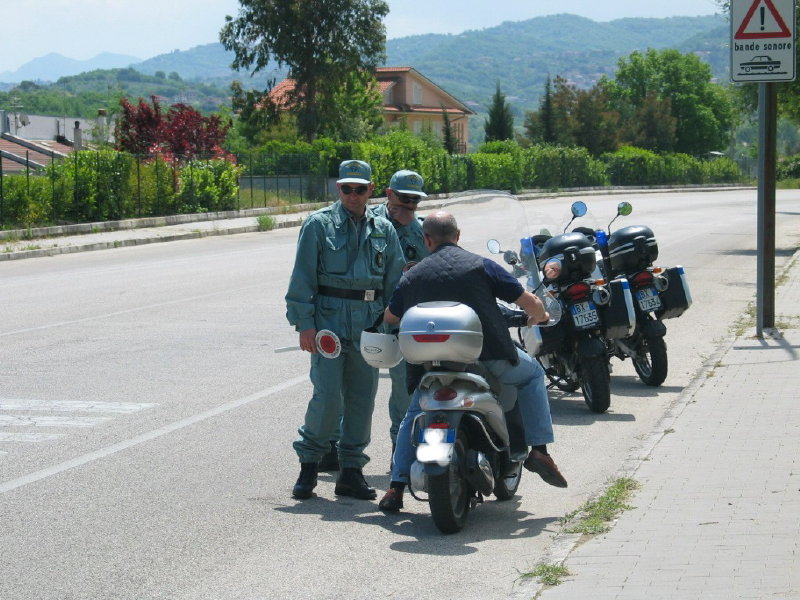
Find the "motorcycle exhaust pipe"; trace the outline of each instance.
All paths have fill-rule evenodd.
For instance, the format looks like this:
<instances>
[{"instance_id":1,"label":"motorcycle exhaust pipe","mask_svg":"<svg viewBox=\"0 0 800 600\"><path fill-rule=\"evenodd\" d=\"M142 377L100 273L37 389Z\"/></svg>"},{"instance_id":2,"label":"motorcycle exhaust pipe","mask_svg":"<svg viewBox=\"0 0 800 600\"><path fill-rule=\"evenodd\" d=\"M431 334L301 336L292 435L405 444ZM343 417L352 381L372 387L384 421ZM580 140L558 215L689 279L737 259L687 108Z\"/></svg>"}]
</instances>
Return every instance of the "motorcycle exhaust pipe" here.
<instances>
[{"instance_id":1,"label":"motorcycle exhaust pipe","mask_svg":"<svg viewBox=\"0 0 800 600\"><path fill-rule=\"evenodd\" d=\"M653 283L655 287L658 292L662 292L666 290L669 286L669 280L662 275L655 275L653 279Z\"/></svg>"},{"instance_id":2,"label":"motorcycle exhaust pipe","mask_svg":"<svg viewBox=\"0 0 800 600\"><path fill-rule=\"evenodd\" d=\"M487 496L492 493L494 486L494 479L491 466L486 456L482 453L472 449L467 451L465 463L465 477L470 484L483 495Z\"/></svg>"}]
</instances>

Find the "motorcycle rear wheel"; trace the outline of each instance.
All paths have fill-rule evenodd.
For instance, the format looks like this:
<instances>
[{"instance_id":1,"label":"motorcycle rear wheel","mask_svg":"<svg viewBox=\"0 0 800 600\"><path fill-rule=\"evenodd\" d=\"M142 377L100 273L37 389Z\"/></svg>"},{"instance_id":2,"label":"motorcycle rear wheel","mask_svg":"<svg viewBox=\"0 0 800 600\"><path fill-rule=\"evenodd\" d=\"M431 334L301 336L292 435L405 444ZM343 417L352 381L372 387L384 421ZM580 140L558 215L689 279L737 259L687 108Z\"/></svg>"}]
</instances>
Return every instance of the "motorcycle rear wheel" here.
<instances>
[{"instance_id":1,"label":"motorcycle rear wheel","mask_svg":"<svg viewBox=\"0 0 800 600\"><path fill-rule=\"evenodd\" d=\"M649 386L660 386L666 379L668 368L668 360L666 343L663 337L646 337L642 336L639 343L636 348L637 357L632 357L633 366L642 382Z\"/></svg>"},{"instance_id":2,"label":"motorcycle rear wheel","mask_svg":"<svg viewBox=\"0 0 800 600\"><path fill-rule=\"evenodd\" d=\"M515 468L512 475L504 477L498 477L495 482L493 493L499 501L504 501L512 499L515 496L520 483L522 472L523 463L520 462Z\"/></svg>"},{"instance_id":3,"label":"motorcycle rear wheel","mask_svg":"<svg viewBox=\"0 0 800 600\"><path fill-rule=\"evenodd\" d=\"M447 471L439 475L428 476L428 495L429 505L434 523L441 532L446 534L458 532L463 528L470 508L470 498L473 492L467 481L461 473L461 465L463 465L467 447L467 436L463 430L459 428L455 442L451 462Z\"/></svg>"},{"instance_id":4,"label":"motorcycle rear wheel","mask_svg":"<svg viewBox=\"0 0 800 600\"><path fill-rule=\"evenodd\" d=\"M591 411L598 414L606 412L610 405L610 376L605 356L585 356L580 359L580 372L579 377L585 402Z\"/></svg>"}]
</instances>

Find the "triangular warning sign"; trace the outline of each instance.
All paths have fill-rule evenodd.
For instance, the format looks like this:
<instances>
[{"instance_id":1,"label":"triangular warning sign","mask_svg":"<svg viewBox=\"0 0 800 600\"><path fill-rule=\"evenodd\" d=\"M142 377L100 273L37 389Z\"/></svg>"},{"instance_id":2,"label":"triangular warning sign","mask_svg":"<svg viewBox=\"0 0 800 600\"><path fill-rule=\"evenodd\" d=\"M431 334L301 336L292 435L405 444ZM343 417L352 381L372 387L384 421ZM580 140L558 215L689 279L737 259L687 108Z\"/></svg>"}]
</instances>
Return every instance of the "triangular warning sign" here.
<instances>
[{"instance_id":1,"label":"triangular warning sign","mask_svg":"<svg viewBox=\"0 0 800 600\"><path fill-rule=\"evenodd\" d=\"M792 34L778 11L771 0L755 0L748 11L736 33L733 39L790 38Z\"/></svg>"}]
</instances>

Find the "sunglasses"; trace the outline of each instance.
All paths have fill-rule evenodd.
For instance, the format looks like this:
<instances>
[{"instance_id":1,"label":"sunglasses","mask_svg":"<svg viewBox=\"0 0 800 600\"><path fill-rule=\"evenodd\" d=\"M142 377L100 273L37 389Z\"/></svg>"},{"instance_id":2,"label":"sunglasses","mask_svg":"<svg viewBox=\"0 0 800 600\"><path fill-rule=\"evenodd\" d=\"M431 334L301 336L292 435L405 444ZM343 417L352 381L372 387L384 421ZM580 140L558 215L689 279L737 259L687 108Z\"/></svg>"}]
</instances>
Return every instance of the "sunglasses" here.
<instances>
[{"instance_id":1,"label":"sunglasses","mask_svg":"<svg viewBox=\"0 0 800 600\"><path fill-rule=\"evenodd\" d=\"M341 184L341 190L344 195L349 195L354 193L358 195L362 195L367 192L369 186L362 185L356 186L352 186L345 184Z\"/></svg>"},{"instance_id":2,"label":"sunglasses","mask_svg":"<svg viewBox=\"0 0 800 600\"><path fill-rule=\"evenodd\" d=\"M402 203L407 204L418 204L421 198L416 196L403 195L395 193L395 195Z\"/></svg>"}]
</instances>

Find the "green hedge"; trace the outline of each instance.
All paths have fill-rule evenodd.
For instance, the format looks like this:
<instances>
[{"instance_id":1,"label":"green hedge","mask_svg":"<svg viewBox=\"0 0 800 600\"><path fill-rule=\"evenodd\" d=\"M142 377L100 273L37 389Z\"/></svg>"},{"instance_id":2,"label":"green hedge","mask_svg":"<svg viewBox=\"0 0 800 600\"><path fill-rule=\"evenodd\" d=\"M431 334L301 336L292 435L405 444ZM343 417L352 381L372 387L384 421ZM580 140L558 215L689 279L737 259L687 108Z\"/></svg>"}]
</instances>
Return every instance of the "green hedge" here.
<instances>
[{"instance_id":1,"label":"green hedge","mask_svg":"<svg viewBox=\"0 0 800 600\"><path fill-rule=\"evenodd\" d=\"M447 193L479 188L518 191L528 189L555 189L568 187L724 183L742 180L738 165L726 157L703 161L684 154L659 154L628 146L594 159L584 148L537 145L524 149L512 141L484 143L475 154L451 156L442 147L404 131L394 131L366 142L338 143L325 138L309 143L264 145L263 154L238 156L239 166L223 159L198 160L178 164L159 157L142 158L109 150L77 152L45 169L42 176L3 176L0 223L5 228L62 223L88 222L184 213L238 209L238 180L241 173L281 175L318 174L336 178L341 160L358 159L371 163L377 195L382 195L394 171L405 167L423 175L427 193ZM793 157L782 162L778 173L800 173L800 159Z\"/></svg>"},{"instance_id":2,"label":"green hedge","mask_svg":"<svg viewBox=\"0 0 800 600\"><path fill-rule=\"evenodd\" d=\"M141 158L112 150L75 152L68 157L49 166L37 175L7 175L2 178L2 224L6 229L54 224L92 222L130 218L198 212L232 210L238 208L238 178L242 169L229 161L221 159L193 160L179 164L167 161L160 157Z\"/></svg>"},{"instance_id":3,"label":"green hedge","mask_svg":"<svg viewBox=\"0 0 800 600\"><path fill-rule=\"evenodd\" d=\"M739 168L734 161L725 157L716 158L711 160L700 160L685 154L659 154L646 150L630 147L624 147L615 152L605 154L600 158L605 164L610 183L614 185L651 185L729 183L739 181L743 178Z\"/></svg>"}]
</instances>

